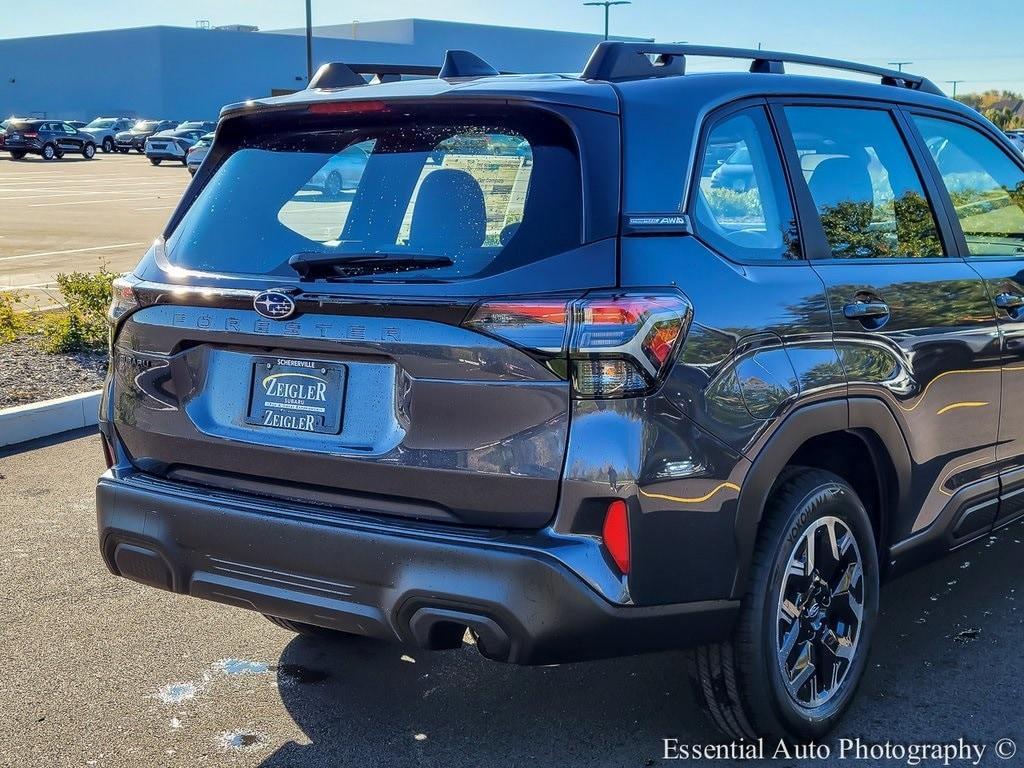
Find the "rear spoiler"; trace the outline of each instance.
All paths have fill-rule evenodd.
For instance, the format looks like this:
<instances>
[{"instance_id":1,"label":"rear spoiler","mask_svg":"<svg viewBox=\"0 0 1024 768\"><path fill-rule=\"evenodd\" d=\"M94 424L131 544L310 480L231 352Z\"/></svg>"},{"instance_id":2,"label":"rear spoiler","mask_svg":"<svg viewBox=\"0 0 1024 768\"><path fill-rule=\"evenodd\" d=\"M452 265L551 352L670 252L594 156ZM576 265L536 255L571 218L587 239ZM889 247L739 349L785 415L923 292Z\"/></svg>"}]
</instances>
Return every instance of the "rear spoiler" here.
<instances>
[{"instance_id":1,"label":"rear spoiler","mask_svg":"<svg viewBox=\"0 0 1024 768\"><path fill-rule=\"evenodd\" d=\"M404 76L433 77L444 79L493 76L512 73L499 71L482 59L469 51L459 50L447 50L442 66L389 64L350 64L338 62L325 64L320 67L309 83L308 89L332 89L398 81ZM372 80L368 83L363 75L372 75Z\"/></svg>"}]
</instances>

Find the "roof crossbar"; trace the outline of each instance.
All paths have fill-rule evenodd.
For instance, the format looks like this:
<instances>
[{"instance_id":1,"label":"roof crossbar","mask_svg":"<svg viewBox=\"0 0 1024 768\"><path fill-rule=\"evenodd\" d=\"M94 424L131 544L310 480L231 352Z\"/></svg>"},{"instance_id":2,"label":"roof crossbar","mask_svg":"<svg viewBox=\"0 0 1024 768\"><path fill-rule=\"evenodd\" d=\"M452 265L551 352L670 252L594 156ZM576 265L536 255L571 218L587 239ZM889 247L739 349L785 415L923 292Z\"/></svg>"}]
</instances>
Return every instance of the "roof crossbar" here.
<instances>
[{"instance_id":1,"label":"roof crossbar","mask_svg":"<svg viewBox=\"0 0 1024 768\"><path fill-rule=\"evenodd\" d=\"M651 42L632 42L606 41L597 45L582 74L582 79L609 81L613 82L685 74L685 56L696 56L753 60L749 71L755 72L781 74L785 72L784 63L790 63L859 73L879 77L882 84L906 88L939 95L945 94L928 79L918 75L865 64L809 55L752 49L681 44L662 44Z\"/></svg>"}]
</instances>

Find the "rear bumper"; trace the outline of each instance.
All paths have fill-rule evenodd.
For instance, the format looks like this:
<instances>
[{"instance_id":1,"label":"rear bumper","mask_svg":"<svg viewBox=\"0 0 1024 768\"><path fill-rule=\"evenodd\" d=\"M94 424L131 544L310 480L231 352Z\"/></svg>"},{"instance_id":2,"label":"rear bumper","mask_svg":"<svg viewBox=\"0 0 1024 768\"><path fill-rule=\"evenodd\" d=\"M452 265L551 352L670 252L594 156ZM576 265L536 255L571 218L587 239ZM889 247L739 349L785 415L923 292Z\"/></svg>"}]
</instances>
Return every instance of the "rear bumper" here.
<instances>
[{"instance_id":1,"label":"rear bumper","mask_svg":"<svg viewBox=\"0 0 1024 768\"><path fill-rule=\"evenodd\" d=\"M160 150L154 150L146 147L145 153L148 158L155 159L181 161L185 159L185 152L179 149L176 154L174 149Z\"/></svg>"},{"instance_id":2,"label":"rear bumper","mask_svg":"<svg viewBox=\"0 0 1024 768\"><path fill-rule=\"evenodd\" d=\"M552 555L550 533L537 533L537 547L523 534L398 523L288 506L255 497L228 496L188 486L132 477L117 479L107 472L97 486L98 530L103 557L111 572L156 587L324 627L435 649L458 645L466 626L477 632L479 649L490 658L521 664L550 664L683 647L722 639L731 633L738 604L730 600L643 607L613 604L599 595L582 577Z\"/></svg>"}]
</instances>

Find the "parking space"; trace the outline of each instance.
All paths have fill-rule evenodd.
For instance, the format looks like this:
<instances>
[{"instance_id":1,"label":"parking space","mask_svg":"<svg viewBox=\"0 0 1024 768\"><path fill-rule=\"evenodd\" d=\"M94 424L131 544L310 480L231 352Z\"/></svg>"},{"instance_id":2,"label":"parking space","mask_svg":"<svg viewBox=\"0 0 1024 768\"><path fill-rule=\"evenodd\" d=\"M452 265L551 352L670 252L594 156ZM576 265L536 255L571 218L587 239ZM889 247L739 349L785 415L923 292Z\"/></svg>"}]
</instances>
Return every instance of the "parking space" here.
<instances>
[{"instance_id":1,"label":"parking space","mask_svg":"<svg viewBox=\"0 0 1024 768\"><path fill-rule=\"evenodd\" d=\"M132 268L166 221L191 177L180 164L152 165L141 155L98 155L92 162L69 155L60 161L47 162L33 156L20 161L9 160L7 154L0 154L0 290L24 292L35 307L53 304L58 296L54 282L57 273L106 267L115 272Z\"/></svg>"}]
</instances>

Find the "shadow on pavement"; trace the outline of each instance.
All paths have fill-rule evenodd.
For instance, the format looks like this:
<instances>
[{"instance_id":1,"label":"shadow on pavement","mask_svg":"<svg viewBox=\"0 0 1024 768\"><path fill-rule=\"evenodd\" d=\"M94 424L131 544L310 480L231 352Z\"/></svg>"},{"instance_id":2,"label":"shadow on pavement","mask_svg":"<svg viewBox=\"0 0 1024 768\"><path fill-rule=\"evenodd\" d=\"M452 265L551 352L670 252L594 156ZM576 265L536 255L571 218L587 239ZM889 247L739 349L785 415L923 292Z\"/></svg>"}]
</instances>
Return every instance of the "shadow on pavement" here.
<instances>
[{"instance_id":1,"label":"shadow on pavement","mask_svg":"<svg viewBox=\"0 0 1024 768\"><path fill-rule=\"evenodd\" d=\"M661 763L664 736L695 744L719 743L720 738L696 708L689 691L683 653L670 653L547 668L521 668L488 662L468 646L459 651L427 653L356 638L334 641L298 637L286 647L278 666L279 691L289 713L310 743L288 743L266 758L262 768L331 765L552 765L651 766ZM1012 682L1024 676L1024 658L1018 651L1022 620L1016 601L1016 587L1024 585L1024 527L1018 524L888 586L882 594L882 615L867 675L846 720L830 741L833 757L813 765L847 765L850 759L838 761L838 737L858 737L878 743L954 741L960 737L990 745L1001 737L1022 737L1020 721L1008 716L1019 704ZM785 760L771 765L796 765L797 761Z\"/></svg>"}]
</instances>

